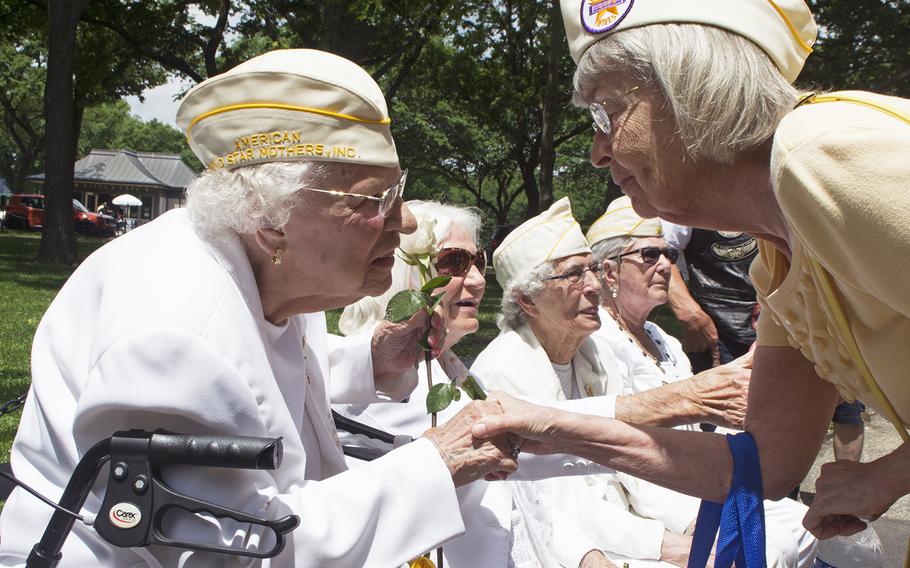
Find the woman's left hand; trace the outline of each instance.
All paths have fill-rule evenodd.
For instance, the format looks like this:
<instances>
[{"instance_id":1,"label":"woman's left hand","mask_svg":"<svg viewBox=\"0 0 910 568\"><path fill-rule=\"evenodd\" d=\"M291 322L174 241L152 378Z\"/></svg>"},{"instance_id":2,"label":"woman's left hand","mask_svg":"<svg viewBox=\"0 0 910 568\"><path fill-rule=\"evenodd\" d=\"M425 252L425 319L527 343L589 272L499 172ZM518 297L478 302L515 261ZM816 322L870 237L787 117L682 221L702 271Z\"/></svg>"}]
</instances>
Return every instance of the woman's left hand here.
<instances>
[{"instance_id":1,"label":"woman's left hand","mask_svg":"<svg viewBox=\"0 0 910 568\"><path fill-rule=\"evenodd\" d=\"M900 460L899 451L872 462L864 463L842 460L823 465L816 483L816 496L803 521L804 527L819 539L856 534L866 528L866 523L881 516L903 493L893 479L895 460ZM905 472L908 464L903 464L902 468Z\"/></svg>"},{"instance_id":2,"label":"woman's left hand","mask_svg":"<svg viewBox=\"0 0 910 568\"><path fill-rule=\"evenodd\" d=\"M371 344L373 375L377 389L395 398L407 398L416 386L417 376L414 371L418 353L418 342L430 324L431 328L429 340L434 357L441 352L445 334L442 317L435 313L430 318L423 309L405 322L397 323L383 321L375 328Z\"/></svg>"}]
</instances>

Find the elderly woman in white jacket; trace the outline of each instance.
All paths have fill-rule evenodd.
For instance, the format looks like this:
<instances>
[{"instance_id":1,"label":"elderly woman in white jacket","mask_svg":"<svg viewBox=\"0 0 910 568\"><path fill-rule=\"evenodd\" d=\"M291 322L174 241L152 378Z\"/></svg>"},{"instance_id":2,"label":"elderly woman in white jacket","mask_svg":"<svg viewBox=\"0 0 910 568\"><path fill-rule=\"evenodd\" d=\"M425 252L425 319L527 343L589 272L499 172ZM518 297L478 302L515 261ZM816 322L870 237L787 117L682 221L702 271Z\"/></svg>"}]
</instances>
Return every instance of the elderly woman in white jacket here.
<instances>
[{"instance_id":1,"label":"elderly woman in white jacket","mask_svg":"<svg viewBox=\"0 0 910 568\"><path fill-rule=\"evenodd\" d=\"M497 250L494 259L497 277L504 289L500 321L502 332L479 356L472 368L492 388L535 400L560 400L596 397L602 394L633 394L626 386L629 376L628 358L618 359L609 345L593 340L601 326L600 312L601 282L594 276L601 273L603 264L594 260L587 242L572 214L568 199L562 199L545 212L515 229ZM550 493L556 509L578 525L566 527L554 522L554 539L566 538L578 527L613 559L635 566L686 566L692 539L687 534L694 526L699 501L623 474L595 474L582 479L563 479L535 482ZM796 566L794 545L790 560L784 545L768 535L769 566ZM623 404L618 412L640 415L649 408Z\"/></svg>"},{"instance_id":2,"label":"elderly woman in white jacket","mask_svg":"<svg viewBox=\"0 0 910 568\"><path fill-rule=\"evenodd\" d=\"M401 399L413 388L416 340L427 325L425 316L401 326L380 326L376 333L340 343L328 338L323 312L387 289L399 235L415 231L414 219L400 198L404 186L382 93L367 73L346 59L314 50L285 50L259 56L195 87L183 101L177 119L207 171L188 187L188 209L173 211L101 248L78 268L48 309L36 332L32 356L32 385L11 454L14 474L44 494L57 499L85 450L116 430L165 428L176 432L283 438L285 460L277 471L183 468L168 471L167 482L181 493L267 518L296 514L302 519L282 552L261 566L330 567L392 567L464 532L455 487L486 475L516 468L508 442L473 444L469 429L477 418L500 410L496 402L473 403L443 426L365 466L348 472L329 415L328 399L353 402ZM115 548L86 526L76 525L63 550L63 566L250 566L250 559L168 547ZM0 516L0 565L21 565L47 523L52 510L17 489ZM257 550L272 544L253 528L190 515L164 523L166 533L180 540ZM84 508L101 517L101 494L91 493Z\"/></svg>"},{"instance_id":3,"label":"elderly woman in white jacket","mask_svg":"<svg viewBox=\"0 0 910 568\"><path fill-rule=\"evenodd\" d=\"M464 380L469 372L452 350L459 340L479 329L478 312L484 293L486 261L483 250L476 245L481 220L475 210L436 202L407 202L417 222L417 231L402 238L392 275L392 286L383 295L366 298L346 308L339 322L340 330L348 336L369 332L382 321L391 296L400 290L419 289L421 285L418 270L403 260L404 255L432 253L434 273L452 277L450 282L440 290L444 295L439 307L447 330L443 351L430 364L433 384ZM568 568L610 566L604 555L577 530L573 538L553 541L548 499L532 486L518 484L511 481L477 482L458 490L466 531L465 535L444 545L445 565L451 568L564 567ZM401 403L358 404L336 405L335 410L364 424L398 435L418 436L431 426L425 401L429 388L426 362L420 361L418 385L408 401ZM522 456L519 469L511 478L538 478L565 475L567 466L572 468L569 473L604 471L584 460L560 456ZM438 413L438 421L442 423L452 418L463 407L467 396ZM578 551L569 564L558 561L559 551L567 548ZM572 525L574 520L561 517L559 524ZM580 411L597 411L593 405ZM353 444L362 444L363 440L349 440Z\"/></svg>"},{"instance_id":4,"label":"elderly woman in white jacket","mask_svg":"<svg viewBox=\"0 0 910 568\"><path fill-rule=\"evenodd\" d=\"M472 368L492 388L537 400L556 401L620 394L622 390L622 375L609 352L601 352L588 337L601 326L598 313L600 284L596 277L600 267L591 263L590 249L572 213L568 199L564 198L543 213L519 226L503 242L493 256L497 279L503 287L502 314L500 318L501 333L478 357ZM602 474L587 477L536 482L540 490L550 495L556 511L576 521L572 526L554 522L554 540L570 539L579 531L596 546L618 560L643 557L656 560L661 556L660 537L664 529L659 522L657 547L645 551L641 543L655 525L628 512L629 504L621 484L614 475Z\"/></svg>"}]
</instances>

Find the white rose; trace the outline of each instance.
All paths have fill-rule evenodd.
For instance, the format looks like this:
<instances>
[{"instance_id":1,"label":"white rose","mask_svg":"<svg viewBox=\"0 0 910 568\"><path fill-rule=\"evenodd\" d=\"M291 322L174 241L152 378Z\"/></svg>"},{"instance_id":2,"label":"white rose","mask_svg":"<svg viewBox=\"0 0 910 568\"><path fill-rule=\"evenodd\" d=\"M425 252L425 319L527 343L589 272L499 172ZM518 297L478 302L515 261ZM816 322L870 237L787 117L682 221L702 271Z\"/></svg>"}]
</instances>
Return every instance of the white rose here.
<instances>
[{"instance_id":1,"label":"white rose","mask_svg":"<svg viewBox=\"0 0 910 568\"><path fill-rule=\"evenodd\" d=\"M418 218L418 226L414 233L407 235L402 235L399 248L408 255L413 256L417 256L434 255L438 253L439 249L434 233L436 222L434 219Z\"/></svg>"}]
</instances>

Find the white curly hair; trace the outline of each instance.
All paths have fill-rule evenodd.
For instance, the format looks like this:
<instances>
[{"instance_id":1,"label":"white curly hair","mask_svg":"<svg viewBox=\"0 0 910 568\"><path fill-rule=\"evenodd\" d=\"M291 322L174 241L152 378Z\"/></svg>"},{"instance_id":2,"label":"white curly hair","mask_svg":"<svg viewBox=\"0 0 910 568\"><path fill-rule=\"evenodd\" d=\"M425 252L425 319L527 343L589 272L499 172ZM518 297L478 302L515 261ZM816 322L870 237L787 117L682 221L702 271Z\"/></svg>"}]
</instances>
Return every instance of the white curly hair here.
<instances>
[{"instance_id":1,"label":"white curly hair","mask_svg":"<svg viewBox=\"0 0 910 568\"><path fill-rule=\"evenodd\" d=\"M534 299L544 288L547 279L555 275L555 262L547 261L535 267L524 271L515 276L506 284L501 301L501 310L497 318L497 324L500 329L515 329L526 323L527 319L526 313L520 303L520 298Z\"/></svg>"},{"instance_id":2,"label":"white curly hair","mask_svg":"<svg viewBox=\"0 0 910 568\"><path fill-rule=\"evenodd\" d=\"M229 170L225 169L207 170L187 187L187 206L198 230L207 236L217 238L232 234L252 234L263 228L281 228L287 223L292 209L300 204L299 188L307 186L318 187L327 173L327 164L297 161L293 162L272 162Z\"/></svg>"},{"instance_id":3,"label":"white curly hair","mask_svg":"<svg viewBox=\"0 0 910 568\"><path fill-rule=\"evenodd\" d=\"M453 227L458 227L467 232L474 242L478 242L481 220L479 210L473 207L466 207L444 204L438 202L413 200L406 203L417 222L417 229L414 233L401 236L400 251L409 254L422 253L429 250L438 251L450 237ZM339 329L344 335L353 335L370 330L384 319L387 305L392 296L400 291L420 288L420 278L417 269L404 261L400 254L396 253L395 260L392 270L392 283L389 289L381 295L373 297L366 297L344 309L338 323Z\"/></svg>"}]
</instances>

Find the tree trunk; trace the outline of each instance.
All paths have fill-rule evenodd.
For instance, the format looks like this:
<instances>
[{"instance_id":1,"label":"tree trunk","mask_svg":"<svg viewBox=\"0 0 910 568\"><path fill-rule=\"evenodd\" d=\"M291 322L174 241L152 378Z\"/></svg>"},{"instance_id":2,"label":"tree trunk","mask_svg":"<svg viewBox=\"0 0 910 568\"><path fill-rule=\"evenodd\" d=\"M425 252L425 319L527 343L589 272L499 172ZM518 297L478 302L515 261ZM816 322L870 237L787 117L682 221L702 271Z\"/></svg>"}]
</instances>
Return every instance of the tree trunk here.
<instances>
[{"instance_id":1,"label":"tree trunk","mask_svg":"<svg viewBox=\"0 0 910 568\"><path fill-rule=\"evenodd\" d=\"M529 219L537 215L541 212L540 201L540 194L537 179L534 173L534 166L529 164L520 164L523 182L523 188L527 198L527 206L525 219Z\"/></svg>"},{"instance_id":2,"label":"tree trunk","mask_svg":"<svg viewBox=\"0 0 910 568\"><path fill-rule=\"evenodd\" d=\"M39 262L74 264L77 259L72 208L73 188L73 177L76 148L76 137L74 133L74 75L76 29L81 15L89 0L48 0L48 19L49 23L47 79L44 99L46 124L45 151L45 223L38 254Z\"/></svg>"},{"instance_id":3,"label":"tree trunk","mask_svg":"<svg viewBox=\"0 0 910 568\"><path fill-rule=\"evenodd\" d=\"M553 202L553 177L556 155L554 140L555 136L555 131L558 125L558 108L557 103L559 90L561 56L564 44L562 36L563 26L558 2L553 0L548 15L548 29L547 34L549 41L547 56L546 79L542 102L540 162L539 171L539 210L546 210Z\"/></svg>"}]
</instances>

